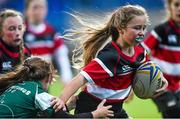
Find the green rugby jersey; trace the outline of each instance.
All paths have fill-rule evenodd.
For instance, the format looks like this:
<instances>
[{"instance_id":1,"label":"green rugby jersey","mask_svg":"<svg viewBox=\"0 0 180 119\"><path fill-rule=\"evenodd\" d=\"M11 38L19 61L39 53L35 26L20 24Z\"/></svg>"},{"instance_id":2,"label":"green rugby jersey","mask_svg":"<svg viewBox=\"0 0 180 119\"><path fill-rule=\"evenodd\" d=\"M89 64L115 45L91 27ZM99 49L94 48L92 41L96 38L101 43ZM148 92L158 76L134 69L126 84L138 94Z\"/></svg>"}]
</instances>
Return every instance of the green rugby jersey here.
<instances>
[{"instance_id":1,"label":"green rugby jersey","mask_svg":"<svg viewBox=\"0 0 180 119\"><path fill-rule=\"evenodd\" d=\"M49 118L54 112L51 106L51 100L53 96L49 94L43 90L42 85L39 81L23 81L25 82L14 85L9 88L4 92L0 95L0 117L9 118L15 118L22 117L20 118L31 117L36 117L38 110L44 111L49 114Z\"/></svg>"}]
</instances>

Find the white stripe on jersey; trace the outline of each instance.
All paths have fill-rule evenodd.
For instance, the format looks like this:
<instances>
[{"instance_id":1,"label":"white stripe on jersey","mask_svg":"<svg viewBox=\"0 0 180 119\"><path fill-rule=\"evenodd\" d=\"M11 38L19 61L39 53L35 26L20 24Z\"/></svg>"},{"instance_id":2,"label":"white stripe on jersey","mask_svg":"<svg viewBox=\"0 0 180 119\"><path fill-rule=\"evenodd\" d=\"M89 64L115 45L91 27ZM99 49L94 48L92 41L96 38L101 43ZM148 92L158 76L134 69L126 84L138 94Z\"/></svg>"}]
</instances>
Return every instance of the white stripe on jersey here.
<instances>
[{"instance_id":1,"label":"white stripe on jersey","mask_svg":"<svg viewBox=\"0 0 180 119\"><path fill-rule=\"evenodd\" d=\"M81 70L80 74L84 76L87 81L92 84L95 84L91 77L85 72L86 71Z\"/></svg>"},{"instance_id":2,"label":"white stripe on jersey","mask_svg":"<svg viewBox=\"0 0 180 119\"><path fill-rule=\"evenodd\" d=\"M151 53L151 51L149 47L143 42L141 42L141 46L142 45L144 49L147 49L145 50L149 53Z\"/></svg>"},{"instance_id":3,"label":"white stripe on jersey","mask_svg":"<svg viewBox=\"0 0 180 119\"><path fill-rule=\"evenodd\" d=\"M144 50L144 57L141 61L140 63L141 63L145 62L147 58L146 59L147 53L147 52L148 51Z\"/></svg>"},{"instance_id":4,"label":"white stripe on jersey","mask_svg":"<svg viewBox=\"0 0 180 119\"><path fill-rule=\"evenodd\" d=\"M29 30L34 32L35 33L39 34L40 33L45 32L47 25L44 23L42 23L37 25L31 24L29 24Z\"/></svg>"},{"instance_id":5,"label":"white stripe on jersey","mask_svg":"<svg viewBox=\"0 0 180 119\"><path fill-rule=\"evenodd\" d=\"M37 55L37 56L42 58L47 61L51 61L50 62L52 61L52 56L49 52L48 54L39 55L39 54L33 54L36 56Z\"/></svg>"},{"instance_id":6,"label":"white stripe on jersey","mask_svg":"<svg viewBox=\"0 0 180 119\"><path fill-rule=\"evenodd\" d=\"M161 60L154 57L152 57L152 60L159 65L163 72L169 75L177 76L178 74L180 77L180 70L179 66L180 68L180 63L172 63Z\"/></svg>"},{"instance_id":7,"label":"white stripe on jersey","mask_svg":"<svg viewBox=\"0 0 180 119\"><path fill-rule=\"evenodd\" d=\"M30 42L25 44L29 47L27 48L38 48L41 47L39 48L44 47L53 48L54 46L54 42L52 41L37 41L33 42Z\"/></svg>"},{"instance_id":8,"label":"white stripe on jersey","mask_svg":"<svg viewBox=\"0 0 180 119\"><path fill-rule=\"evenodd\" d=\"M127 88L126 89L118 90L114 90L110 89L102 88L96 85L92 85L88 84L87 87L87 91L91 94L98 98L102 99L106 99L110 100L112 99L121 100L127 97L131 89L131 85Z\"/></svg>"},{"instance_id":9,"label":"white stripe on jersey","mask_svg":"<svg viewBox=\"0 0 180 119\"><path fill-rule=\"evenodd\" d=\"M50 106L51 108L51 101L53 97L53 96L45 92L38 94L35 95L35 104L36 108L41 109L39 110L43 111L49 108Z\"/></svg>"},{"instance_id":10,"label":"white stripe on jersey","mask_svg":"<svg viewBox=\"0 0 180 119\"><path fill-rule=\"evenodd\" d=\"M110 77L113 77L113 73L109 70L101 60L97 58L93 59L100 65L101 65L102 68L108 73Z\"/></svg>"},{"instance_id":11,"label":"white stripe on jersey","mask_svg":"<svg viewBox=\"0 0 180 119\"><path fill-rule=\"evenodd\" d=\"M175 46L164 45L160 44L162 45L159 45L159 47L170 51L180 51L180 47L178 46L179 47Z\"/></svg>"},{"instance_id":12,"label":"white stripe on jersey","mask_svg":"<svg viewBox=\"0 0 180 119\"><path fill-rule=\"evenodd\" d=\"M160 43L162 40L157 33L153 30L152 29L151 33Z\"/></svg>"}]
</instances>

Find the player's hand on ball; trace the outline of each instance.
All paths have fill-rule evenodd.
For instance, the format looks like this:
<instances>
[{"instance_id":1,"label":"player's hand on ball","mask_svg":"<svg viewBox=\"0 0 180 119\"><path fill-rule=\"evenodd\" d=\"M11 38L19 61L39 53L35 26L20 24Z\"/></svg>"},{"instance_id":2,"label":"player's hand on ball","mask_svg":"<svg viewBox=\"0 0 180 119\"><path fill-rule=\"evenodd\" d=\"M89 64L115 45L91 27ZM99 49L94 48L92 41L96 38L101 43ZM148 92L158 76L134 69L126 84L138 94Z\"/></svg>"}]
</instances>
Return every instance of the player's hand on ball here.
<instances>
[{"instance_id":1,"label":"player's hand on ball","mask_svg":"<svg viewBox=\"0 0 180 119\"><path fill-rule=\"evenodd\" d=\"M51 105L52 105L54 110L56 111L54 112L58 112L61 108L62 109L65 111L66 109L64 101L62 100L58 97L53 97L51 101Z\"/></svg>"},{"instance_id":2,"label":"player's hand on ball","mask_svg":"<svg viewBox=\"0 0 180 119\"><path fill-rule=\"evenodd\" d=\"M108 117L113 117L114 116L114 112L111 110L110 109L112 106L111 105L105 106L104 105L106 101L106 99L104 99L98 106L96 110L92 112L94 118L103 117L107 118Z\"/></svg>"},{"instance_id":3,"label":"player's hand on ball","mask_svg":"<svg viewBox=\"0 0 180 119\"><path fill-rule=\"evenodd\" d=\"M162 86L158 89L156 91L154 96L152 97L157 97L164 93L166 88L167 88L168 84L168 82L164 77L162 74L161 78L162 76L161 80L162 78Z\"/></svg>"}]
</instances>

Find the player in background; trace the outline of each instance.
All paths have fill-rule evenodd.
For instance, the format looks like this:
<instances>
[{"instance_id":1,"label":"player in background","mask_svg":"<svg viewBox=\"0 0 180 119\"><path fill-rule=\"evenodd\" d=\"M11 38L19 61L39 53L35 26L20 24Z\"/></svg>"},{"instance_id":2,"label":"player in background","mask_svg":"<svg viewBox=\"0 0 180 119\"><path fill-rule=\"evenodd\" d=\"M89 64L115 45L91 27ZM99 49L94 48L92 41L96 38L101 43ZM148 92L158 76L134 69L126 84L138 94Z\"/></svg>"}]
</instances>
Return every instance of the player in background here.
<instances>
[{"instance_id":1,"label":"player in background","mask_svg":"<svg viewBox=\"0 0 180 119\"><path fill-rule=\"evenodd\" d=\"M142 44L151 54L152 55L151 59L158 64L161 68L165 78L168 80L168 86L165 93L153 99L159 110L164 118L173 118L177 117L180 118L180 0L166 0L166 5L168 13L168 17L167 20L162 23L158 25L150 32L149 33Z\"/></svg>"},{"instance_id":2,"label":"player in background","mask_svg":"<svg viewBox=\"0 0 180 119\"><path fill-rule=\"evenodd\" d=\"M3 74L14 69L14 67L21 63L24 59L26 57L30 56L30 52L24 45L23 39L23 35L25 31L24 17L23 16L20 12L14 10L8 9L4 10L3 9L0 13L0 74Z\"/></svg>"},{"instance_id":3,"label":"player in background","mask_svg":"<svg viewBox=\"0 0 180 119\"><path fill-rule=\"evenodd\" d=\"M58 102L62 101L58 98L56 98L46 92L46 91L53 80L54 74L54 69L52 65L48 62L38 57L31 57L29 58L28 58L20 65L14 71L10 72L5 76L1 76L0 79L0 117L3 118L21 118L36 117L37 113L39 110L44 111L44 117L55 117L78 118L82 118L86 117L93 118L111 116L113 116L113 111L110 111L111 106L103 106L104 101L100 104L96 110L89 113L78 114L76 115L71 115L64 111L55 112L51 104L51 100L54 99ZM60 104L62 103L57 103Z\"/></svg>"},{"instance_id":4,"label":"player in background","mask_svg":"<svg viewBox=\"0 0 180 119\"><path fill-rule=\"evenodd\" d=\"M56 33L53 27L45 21L45 18L47 14L48 8L47 9L48 5L47 0L26 0L25 3L25 12L27 29L25 33L24 38L25 43L29 49L30 49L32 54L38 55L43 57L49 60L55 61L55 66L59 71L63 84L67 84L71 79L72 77L72 73L70 64L68 56L68 50L64 42L60 37L56 36Z\"/></svg>"},{"instance_id":5,"label":"player in background","mask_svg":"<svg viewBox=\"0 0 180 119\"><path fill-rule=\"evenodd\" d=\"M130 118L127 114L123 109L123 102L128 96L131 90L132 86L131 86L135 73L136 69L144 62L148 61L148 57L145 50L139 43L143 39L145 32L147 26L149 21L148 16L144 8L140 6L136 5L127 5L121 7L112 13L107 23L101 21L102 27L97 24L89 24L89 22L84 22L80 16L74 15L80 22L83 26L74 30L68 34L63 37L69 36L70 38L74 38L73 35L76 35L78 40L82 40L79 42L82 43L82 56L78 57L82 61L80 65L82 68L80 72L64 89L60 98L66 103L68 100L79 88L87 83L85 88L78 96L79 100L77 102L75 113L79 113L88 112L94 110L98 104L101 100L106 99L108 104L112 105L112 109L114 112L114 118ZM167 85L167 81L163 78L164 86L159 90L163 90ZM98 21L95 18L94 21Z\"/></svg>"}]
</instances>

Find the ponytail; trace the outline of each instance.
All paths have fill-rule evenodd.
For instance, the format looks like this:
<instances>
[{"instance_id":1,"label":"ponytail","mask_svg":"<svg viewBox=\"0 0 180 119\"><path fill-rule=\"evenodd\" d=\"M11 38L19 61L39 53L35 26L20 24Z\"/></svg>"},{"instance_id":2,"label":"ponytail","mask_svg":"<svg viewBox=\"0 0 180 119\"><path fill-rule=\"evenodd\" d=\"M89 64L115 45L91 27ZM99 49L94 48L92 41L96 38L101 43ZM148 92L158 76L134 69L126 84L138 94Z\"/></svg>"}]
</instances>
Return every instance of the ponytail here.
<instances>
[{"instance_id":1,"label":"ponytail","mask_svg":"<svg viewBox=\"0 0 180 119\"><path fill-rule=\"evenodd\" d=\"M72 63L73 61L73 66L76 68L81 68L88 64L91 60L95 58L99 50L110 40L114 40L115 41L118 39L119 35L118 31L117 31L116 27L113 26L114 22L114 16L116 15L111 16L111 19L106 21L104 20L107 20L103 18L104 21L102 22L98 22L99 20L94 19L96 20L91 21L91 19L89 18L90 21L84 21L87 20L86 18L83 18L79 15L68 13L69 14L78 21L79 24L78 24L71 29L66 30L65 34L62 37L66 39L72 40L77 42L75 49L73 52ZM106 15L106 19L110 17ZM97 22L95 23L92 22ZM112 39L111 38L112 36Z\"/></svg>"},{"instance_id":2,"label":"ponytail","mask_svg":"<svg viewBox=\"0 0 180 119\"><path fill-rule=\"evenodd\" d=\"M0 92L2 92L11 86L18 83L25 81L32 81L32 80L36 81L40 81L45 79L49 79L48 80L50 79L45 77L49 77L51 74L53 78L54 74L55 76L54 68L51 63L48 62L39 57L37 57L33 56L35 57L30 57L25 60L23 64L18 66L14 71L4 74L0 75Z\"/></svg>"},{"instance_id":3,"label":"ponytail","mask_svg":"<svg viewBox=\"0 0 180 119\"><path fill-rule=\"evenodd\" d=\"M81 68L87 65L91 60L95 58L98 52L104 45L106 43L110 40L116 42L119 37L119 31L117 30L121 30L127 28L128 23L136 16L146 15L147 21L149 21L148 16L144 8L140 6L136 5L127 5L122 7L121 7L113 12L110 16L110 21L109 19L103 23L102 20L107 20L104 18L109 18L109 17L106 16L101 19L96 19L91 20L88 15L88 18L91 21L84 21L88 19L82 17L78 15L70 14L73 17L78 21L78 25L71 29L66 32L62 37L66 39L72 39L78 41L80 41L77 48L74 50L73 55L73 62L75 66L81 66L77 68ZM79 27L79 24L80 24L83 27ZM100 22L97 21L101 20Z\"/></svg>"},{"instance_id":4,"label":"ponytail","mask_svg":"<svg viewBox=\"0 0 180 119\"><path fill-rule=\"evenodd\" d=\"M24 53L24 41L22 39L20 46L20 63L21 65L24 61L24 56L25 58Z\"/></svg>"},{"instance_id":5,"label":"ponytail","mask_svg":"<svg viewBox=\"0 0 180 119\"><path fill-rule=\"evenodd\" d=\"M19 66L21 67L17 67L19 68L15 71L4 74L2 74L4 75L0 77L0 92L3 92L4 91L11 86L18 83L22 82L28 74L29 72L29 68L25 66Z\"/></svg>"},{"instance_id":6,"label":"ponytail","mask_svg":"<svg viewBox=\"0 0 180 119\"><path fill-rule=\"evenodd\" d=\"M111 34L111 32L109 28L107 27L106 27L103 29L98 31L90 38L83 44L83 50L84 50L83 54L84 66L88 64L92 59L94 59L100 47L107 41Z\"/></svg>"}]
</instances>

